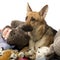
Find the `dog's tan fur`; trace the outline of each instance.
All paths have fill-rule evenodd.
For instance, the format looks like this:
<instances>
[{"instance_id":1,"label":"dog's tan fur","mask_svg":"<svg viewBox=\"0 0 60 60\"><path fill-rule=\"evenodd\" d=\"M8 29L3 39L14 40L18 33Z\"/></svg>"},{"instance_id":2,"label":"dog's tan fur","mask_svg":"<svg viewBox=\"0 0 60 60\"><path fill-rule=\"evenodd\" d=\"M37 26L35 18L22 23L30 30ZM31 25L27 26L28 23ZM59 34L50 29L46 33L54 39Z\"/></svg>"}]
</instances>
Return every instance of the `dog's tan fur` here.
<instances>
[{"instance_id":1,"label":"dog's tan fur","mask_svg":"<svg viewBox=\"0 0 60 60\"><path fill-rule=\"evenodd\" d=\"M54 38L55 35L57 31L52 28L51 27L47 25L46 21L44 20L46 16L48 9L48 5L46 5L38 12L36 12L32 11L32 10L29 5L28 3L27 8L27 13L26 22L26 26L30 25L33 29L30 33L29 31L29 35L31 36L31 40L29 42L29 48L35 50L36 50L40 47L44 46L48 46L53 42ZM33 19L32 20L32 18L33 18Z\"/></svg>"}]
</instances>

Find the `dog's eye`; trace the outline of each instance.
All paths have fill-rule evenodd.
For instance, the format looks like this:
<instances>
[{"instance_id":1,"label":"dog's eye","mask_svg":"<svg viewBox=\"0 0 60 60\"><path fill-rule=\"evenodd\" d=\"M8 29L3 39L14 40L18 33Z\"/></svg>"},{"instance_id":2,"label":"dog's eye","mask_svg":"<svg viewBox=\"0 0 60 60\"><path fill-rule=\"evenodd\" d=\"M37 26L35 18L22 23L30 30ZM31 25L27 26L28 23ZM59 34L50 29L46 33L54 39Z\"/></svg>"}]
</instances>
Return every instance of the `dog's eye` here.
<instances>
[{"instance_id":1,"label":"dog's eye","mask_svg":"<svg viewBox=\"0 0 60 60\"><path fill-rule=\"evenodd\" d=\"M28 16L26 16L25 20L27 20Z\"/></svg>"},{"instance_id":2,"label":"dog's eye","mask_svg":"<svg viewBox=\"0 0 60 60\"><path fill-rule=\"evenodd\" d=\"M31 17L31 21L35 21L35 18Z\"/></svg>"}]
</instances>

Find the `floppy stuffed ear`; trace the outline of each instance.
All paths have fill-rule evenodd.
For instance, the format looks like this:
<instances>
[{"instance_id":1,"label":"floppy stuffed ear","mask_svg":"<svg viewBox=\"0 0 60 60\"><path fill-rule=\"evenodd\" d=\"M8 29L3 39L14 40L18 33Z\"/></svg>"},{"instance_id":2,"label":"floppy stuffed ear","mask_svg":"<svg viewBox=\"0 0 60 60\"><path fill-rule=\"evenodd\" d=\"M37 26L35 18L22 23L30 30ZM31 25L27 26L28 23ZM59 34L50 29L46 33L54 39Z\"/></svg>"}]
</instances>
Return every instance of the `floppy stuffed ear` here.
<instances>
[{"instance_id":1,"label":"floppy stuffed ear","mask_svg":"<svg viewBox=\"0 0 60 60\"><path fill-rule=\"evenodd\" d=\"M27 3L27 12L28 12L32 11L31 6L30 8L29 3Z\"/></svg>"},{"instance_id":2,"label":"floppy stuffed ear","mask_svg":"<svg viewBox=\"0 0 60 60\"><path fill-rule=\"evenodd\" d=\"M45 5L41 10L39 13L42 17L43 18L45 18L48 10L48 5Z\"/></svg>"}]
</instances>

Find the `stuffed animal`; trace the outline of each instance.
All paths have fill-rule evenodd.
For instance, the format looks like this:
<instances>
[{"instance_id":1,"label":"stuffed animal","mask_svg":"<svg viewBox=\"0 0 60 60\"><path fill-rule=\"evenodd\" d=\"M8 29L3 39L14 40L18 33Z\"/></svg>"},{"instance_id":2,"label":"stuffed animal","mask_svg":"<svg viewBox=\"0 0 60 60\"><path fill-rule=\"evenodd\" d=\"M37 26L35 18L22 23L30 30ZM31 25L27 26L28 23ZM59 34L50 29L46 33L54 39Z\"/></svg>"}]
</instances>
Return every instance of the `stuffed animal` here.
<instances>
[{"instance_id":1,"label":"stuffed animal","mask_svg":"<svg viewBox=\"0 0 60 60\"><path fill-rule=\"evenodd\" d=\"M47 54L49 51L49 47L40 47L42 48L38 48L36 54L36 58L44 57L46 54L47 56Z\"/></svg>"},{"instance_id":2,"label":"stuffed animal","mask_svg":"<svg viewBox=\"0 0 60 60\"><path fill-rule=\"evenodd\" d=\"M15 50L3 50L2 52L1 50L1 54L3 51L3 53L4 54L0 55L0 60L16 60L18 55L17 54L16 52L15 54ZM12 54L14 54L13 56L12 58Z\"/></svg>"},{"instance_id":3,"label":"stuffed animal","mask_svg":"<svg viewBox=\"0 0 60 60\"><path fill-rule=\"evenodd\" d=\"M12 28L12 31L11 29L9 36L7 38L7 43L11 45L12 47L12 45L16 47L14 49L22 50L21 49L29 44L29 42L30 36L26 33L28 32L25 32L22 28L23 24L18 25L16 28ZM11 25L13 25L16 23L14 22L15 23ZM20 21L20 23L21 23L21 22Z\"/></svg>"},{"instance_id":4,"label":"stuffed animal","mask_svg":"<svg viewBox=\"0 0 60 60\"><path fill-rule=\"evenodd\" d=\"M36 60L47 60L45 59L49 60L46 58L48 57L46 56L51 54L50 49L49 47L44 46L42 47L37 49L36 54Z\"/></svg>"}]
</instances>

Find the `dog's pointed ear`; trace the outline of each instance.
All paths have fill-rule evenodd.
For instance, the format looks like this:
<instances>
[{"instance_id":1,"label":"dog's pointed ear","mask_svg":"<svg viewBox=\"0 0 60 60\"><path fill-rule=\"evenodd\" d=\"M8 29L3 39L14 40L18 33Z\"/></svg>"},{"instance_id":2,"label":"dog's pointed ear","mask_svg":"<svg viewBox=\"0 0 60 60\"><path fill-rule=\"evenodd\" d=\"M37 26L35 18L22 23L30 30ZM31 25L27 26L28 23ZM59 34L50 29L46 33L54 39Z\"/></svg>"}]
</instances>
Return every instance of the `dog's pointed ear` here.
<instances>
[{"instance_id":1,"label":"dog's pointed ear","mask_svg":"<svg viewBox=\"0 0 60 60\"><path fill-rule=\"evenodd\" d=\"M48 5L45 5L40 11L39 14L43 17L41 18L45 18L48 10Z\"/></svg>"},{"instance_id":2,"label":"dog's pointed ear","mask_svg":"<svg viewBox=\"0 0 60 60\"><path fill-rule=\"evenodd\" d=\"M32 11L31 6L30 8L29 3L27 3L27 12L28 12Z\"/></svg>"}]
</instances>

